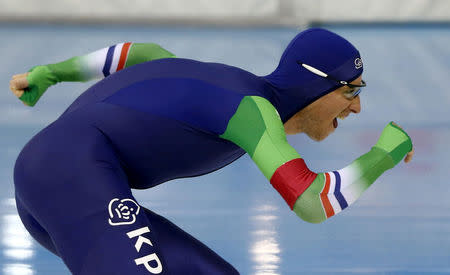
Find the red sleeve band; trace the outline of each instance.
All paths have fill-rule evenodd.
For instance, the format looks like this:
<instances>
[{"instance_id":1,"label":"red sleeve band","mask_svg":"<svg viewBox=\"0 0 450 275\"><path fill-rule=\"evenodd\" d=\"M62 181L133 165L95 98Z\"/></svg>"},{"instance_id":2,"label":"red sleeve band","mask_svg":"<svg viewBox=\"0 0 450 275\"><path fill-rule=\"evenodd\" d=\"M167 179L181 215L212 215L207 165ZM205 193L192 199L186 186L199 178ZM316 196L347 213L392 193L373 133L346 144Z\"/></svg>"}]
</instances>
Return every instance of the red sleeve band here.
<instances>
[{"instance_id":1,"label":"red sleeve band","mask_svg":"<svg viewBox=\"0 0 450 275\"><path fill-rule=\"evenodd\" d=\"M314 180L316 178L317 174L309 170L305 163L303 159L299 158L287 162L276 169L270 181L273 187L277 190L287 203L292 210L297 199L311 184Z\"/></svg>"}]
</instances>

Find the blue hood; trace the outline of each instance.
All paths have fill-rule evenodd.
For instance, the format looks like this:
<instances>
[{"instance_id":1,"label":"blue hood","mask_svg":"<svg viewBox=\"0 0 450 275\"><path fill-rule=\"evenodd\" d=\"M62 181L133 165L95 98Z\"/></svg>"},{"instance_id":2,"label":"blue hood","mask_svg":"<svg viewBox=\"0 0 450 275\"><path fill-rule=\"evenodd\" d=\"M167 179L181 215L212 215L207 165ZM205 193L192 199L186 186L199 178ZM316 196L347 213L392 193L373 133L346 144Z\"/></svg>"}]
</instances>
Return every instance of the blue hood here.
<instances>
[{"instance_id":1,"label":"blue hood","mask_svg":"<svg viewBox=\"0 0 450 275\"><path fill-rule=\"evenodd\" d=\"M344 80L350 82L359 77L363 71L363 67L354 64L361 58L359 52L350 42L338 35L325 29L315 28L311 28L300 33L292 40L285 50L275 71L264 77L274 88L276 106L284 123L297 112L322 96L342 86L333 81L326 79L311 72L299 65L297 61L310 65L340 80Z\"/></svg>"}]
</instances>

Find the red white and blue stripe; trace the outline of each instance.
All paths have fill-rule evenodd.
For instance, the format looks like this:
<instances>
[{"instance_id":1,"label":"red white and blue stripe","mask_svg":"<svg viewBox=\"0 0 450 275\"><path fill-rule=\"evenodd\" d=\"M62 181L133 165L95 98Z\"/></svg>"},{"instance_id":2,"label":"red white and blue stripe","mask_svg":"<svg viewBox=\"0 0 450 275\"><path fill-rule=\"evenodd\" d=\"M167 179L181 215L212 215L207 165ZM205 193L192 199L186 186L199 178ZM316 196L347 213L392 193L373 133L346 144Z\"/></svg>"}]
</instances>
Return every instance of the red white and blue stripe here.
<instances>
[{"instance_id":1,"label":"red white and blue stripe","mask_svg":"<svg viewBox=\"0 0 450 275\"><path fill-rule=\"evenodd\" d=\"M106 57L102 71L102 72L105 78L106 77L115 72L120 70L124 68L128 55L131 44L132 43L123 43L115 45L114 45L108 48L106 55Z\"/></svg>"},{"instance_id":2,"label":"red white and blue stripe","mask_svg":"<svg viewBox=\"0 0 450 275\"><path fill-rule=\"evenodd\" d=\"M348 207L349 203L344 195L341 190L342 189L341 174L337 171L330 172L324 173L325 177L325 183L323 188L320 194L320 200L322 204L323 209L326 214L327 218L328 218L338 213Z\"/></svg>"}]
</instances>

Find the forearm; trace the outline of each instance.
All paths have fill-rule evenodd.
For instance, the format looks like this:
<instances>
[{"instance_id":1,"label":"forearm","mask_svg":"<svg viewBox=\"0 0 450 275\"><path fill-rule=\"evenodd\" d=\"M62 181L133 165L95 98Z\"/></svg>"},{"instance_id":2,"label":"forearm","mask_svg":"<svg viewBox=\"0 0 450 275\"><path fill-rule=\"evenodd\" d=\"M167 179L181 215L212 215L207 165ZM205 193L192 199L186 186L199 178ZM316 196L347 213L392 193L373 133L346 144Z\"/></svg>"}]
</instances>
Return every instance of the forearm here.
<instances>
[{"instance_id":1,"label":"forearm","mask_svg":"<svg viewBox=\"0 0 450 275\"><path fill-rule=\"evenodd\" d=\"M162 58L176 57L173 54L160 47L159 45L151 43L121 43L116 45L93 52L83 56L74 57L59 63L46 65L53 74L57 82L68 81L80 81L82 82L105 77L124 68L140 63Z\"/></svg>"},{"instance_id":2,"label":"forearm","mask_svg":"<svg viewBox=\"0 0 450 275\"><path fill-rule=\"evenodd\" d=\"M74 57L58 63L39 66L32 68L27 76L28 86L26 90L20 98L27 106L34 106L47 89L56 83L65 81L82 82L105 77L124 68L140 63L157 59L175 57L173 54L160 47L159 45L151 43L121 43L110 47L99 50L83 56Z\"/></svg>"},{"instance_id":3,"label":"forearm","mask_svg":"<svg viewBox=\"0 0 450 275\"><path fill-rule=\"evenodd\" d=\"M379 176L399 163L407 153L412 150L412 143L410 137L401 129L392 123L386 126L377 143L370 151L357 159L348 166L340 170L318 174L314 180L304 192L298 196L292 208L297 215L306 221L314 223L321 222L333 216L346 208L357 200L362 194L366 190L372 185Z\"/></svg>"},{"instance_id":4,"label":"forearm","mask_svg":"<svg viewBox=\"0 0 450 275\"><path fill-rule=\"evenodd\" d=\"M389 169L395 167L395 162L389 153L377 147L373 147L371 151L363 155L346 167L340 170L318 174L310 186L297 199L293 207L293 211L304 220L313 223L319 223L335 215L343 210L356 201L362 194L366 190L374 183L376 179Z\"/></svg>"}]
</instances>

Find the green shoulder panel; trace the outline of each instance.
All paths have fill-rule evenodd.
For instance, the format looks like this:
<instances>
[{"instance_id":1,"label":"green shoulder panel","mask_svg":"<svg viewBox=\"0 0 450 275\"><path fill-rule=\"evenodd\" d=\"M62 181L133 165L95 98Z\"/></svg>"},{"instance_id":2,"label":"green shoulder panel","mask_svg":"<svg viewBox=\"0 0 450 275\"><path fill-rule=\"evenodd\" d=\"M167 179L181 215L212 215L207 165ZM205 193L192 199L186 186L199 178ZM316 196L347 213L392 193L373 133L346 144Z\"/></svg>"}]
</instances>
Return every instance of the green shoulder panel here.
<instances>
[{"instance_id":1,"label":"green shoulder panel","mask_svg":"<svg viewBox=\"0 0 450 275\"><path fill-rule=\"evenodd\" d=\"M251 157L269 181L276 169L288 161L300 157L296 150L288 144L284 130L283 124L275 108L267 99L256 96L245 96L242 100L235 113L230 120L224 133L221 137L233 142L245 150Z\"/></svg>"}]
</instances>

